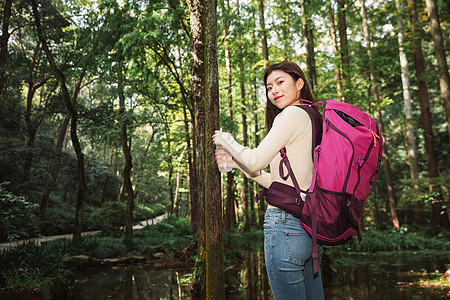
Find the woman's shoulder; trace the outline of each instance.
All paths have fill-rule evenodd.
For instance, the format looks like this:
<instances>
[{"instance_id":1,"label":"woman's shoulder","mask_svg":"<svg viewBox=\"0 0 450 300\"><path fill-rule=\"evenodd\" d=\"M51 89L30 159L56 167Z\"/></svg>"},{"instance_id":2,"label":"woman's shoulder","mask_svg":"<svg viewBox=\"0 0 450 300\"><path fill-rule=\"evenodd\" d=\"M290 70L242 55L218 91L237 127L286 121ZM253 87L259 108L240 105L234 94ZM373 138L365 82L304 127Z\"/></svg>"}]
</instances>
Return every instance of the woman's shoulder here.
<instances>
[{"instance_id":1,"label":"woman's shoulder","mask_svg":"<svg viewBox=\"0 0 450 300\"><path fill-rule=\"evenodd\" d=\"M278 116L281 118L289 118L287 119L294 118L302 118L307 117L309 118L308 114L305 110L300 107L299 107L296 105L292 105L283 109L283 110Z\"/></svg>"}]
</instances>

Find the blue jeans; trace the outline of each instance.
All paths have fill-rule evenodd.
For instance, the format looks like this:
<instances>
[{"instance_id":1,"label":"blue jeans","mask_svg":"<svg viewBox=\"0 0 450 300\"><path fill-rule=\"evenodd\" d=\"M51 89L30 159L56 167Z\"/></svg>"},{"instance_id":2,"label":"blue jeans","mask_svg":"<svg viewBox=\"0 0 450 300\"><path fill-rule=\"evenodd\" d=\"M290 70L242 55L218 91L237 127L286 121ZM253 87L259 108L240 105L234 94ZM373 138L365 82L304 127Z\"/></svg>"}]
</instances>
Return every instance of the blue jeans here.
<instances>
[{"instance_id":1,"label":"blue jeans","mask_svg":"<svg viewBox=\"0 0 450 300\"><path fill-rule=\"evenodd\" d=\"M311 238L305 230L301 227L300 220L280 209L274 209L270 208L266 210L264 222L264 240L265 262L269 280L274 298L278 300L303 299L324 299L321 275L319 270L318 276L314 277L312 259L312 243ZM319 262L320 264L322 253L322 246L318 246Z\"/></svg>"}]
</instances>

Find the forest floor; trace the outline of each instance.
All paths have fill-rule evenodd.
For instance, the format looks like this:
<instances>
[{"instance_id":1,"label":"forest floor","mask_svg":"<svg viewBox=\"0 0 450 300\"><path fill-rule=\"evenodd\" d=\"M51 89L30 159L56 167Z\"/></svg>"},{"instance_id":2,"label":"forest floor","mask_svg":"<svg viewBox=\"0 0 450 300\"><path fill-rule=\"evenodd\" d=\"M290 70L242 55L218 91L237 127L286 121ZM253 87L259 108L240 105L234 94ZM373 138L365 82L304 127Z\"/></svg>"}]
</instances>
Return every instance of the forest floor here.
<instances>
[{"instance_id":1,"label":"forest floor","mask_svg":"<svg viewBox=\"0 0 450 300\"><path fill-rule=\"evenodd\" d=\"M26 242L34 242L39 245L44 242L62 238L72 238L73 234L64 234L62 235L46 236L34 238L19 240L8 242L0 243L0 251L18 246L19 245ZM163 214L152 219L144 220L133 226L133 230L138 230L143 228L146 226L155 224L165 218L167 214ZM100 231L90 231L88 232L82 232L82 236L90 235L94 235L100 233Z\"/></svg>"}]
</instances>

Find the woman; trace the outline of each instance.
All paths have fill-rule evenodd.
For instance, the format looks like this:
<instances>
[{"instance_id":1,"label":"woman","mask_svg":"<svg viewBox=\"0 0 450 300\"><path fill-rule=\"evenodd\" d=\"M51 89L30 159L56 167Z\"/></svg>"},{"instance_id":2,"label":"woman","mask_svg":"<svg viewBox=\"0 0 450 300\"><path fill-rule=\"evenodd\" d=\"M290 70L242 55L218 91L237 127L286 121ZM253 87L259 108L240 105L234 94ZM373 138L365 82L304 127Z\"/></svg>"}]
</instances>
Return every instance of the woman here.
<instances>
[{"instance_id":1,"label":"woman","mask_svg":"<svg viewBox=\"0 0 450 300\"><path fill-rule=\"evenodd\" d=\"M264 73L264 82L267 97L266 116L267 135L257 148L253 149L242 146L235 141L231 134L217 131L213 137L214 144L223 146L233 158L233 166L244 172L246 176L256 181L264 187L268 189L273 182L279 182L293 187L291 177L284 181L278 172L281 158L279 151L284 148L289 155L290 164L298 184L303 191L308 189L312 179L313 163L311 155L312 143L312 124L308 113L304 110L294 106L302 103L302 99L312 101L313 97L302 70L297 64L290 62L282 62L269 66ZM266 267L272 291L275 299L324 299L321 276L314 276L312 262L312 245L311 238L300 224L300 220L282 209L269 204L264 218L264 246ZM271 173L261 171L269 164ZM319 261L322 253L322 247L318 245ZM216 154L217 163L225 156Z\"/></svg>"}]
</instances>

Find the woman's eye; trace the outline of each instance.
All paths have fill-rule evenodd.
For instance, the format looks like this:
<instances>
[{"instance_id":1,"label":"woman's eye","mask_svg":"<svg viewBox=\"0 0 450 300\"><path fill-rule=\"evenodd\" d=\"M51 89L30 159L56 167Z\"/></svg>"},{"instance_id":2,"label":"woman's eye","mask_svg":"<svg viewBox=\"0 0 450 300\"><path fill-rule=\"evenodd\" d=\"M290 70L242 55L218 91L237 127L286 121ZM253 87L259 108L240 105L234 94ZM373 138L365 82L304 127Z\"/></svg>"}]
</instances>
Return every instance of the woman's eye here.
<instances>
[{"instance_id":1,"label":"woman's eye","mask_svg":"<svg viewBox=\"0 0 450 300\"><path fill-rule=\"evenodd\" d=\"M267 91L270 91L272 88L271 87L267 87Z\"/></svg>"},{"instance_id":2,"label":"woman's eye","mask_svg":"<svg viewBox=\"0 0 450 300\"><path fill-rule=\"evenodd\" d=\"M280 85L285 81L280 81L279 80L278 85Z\"/></svg>"}]
</instances>

